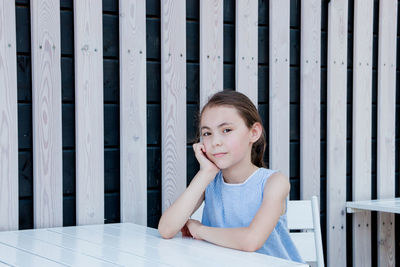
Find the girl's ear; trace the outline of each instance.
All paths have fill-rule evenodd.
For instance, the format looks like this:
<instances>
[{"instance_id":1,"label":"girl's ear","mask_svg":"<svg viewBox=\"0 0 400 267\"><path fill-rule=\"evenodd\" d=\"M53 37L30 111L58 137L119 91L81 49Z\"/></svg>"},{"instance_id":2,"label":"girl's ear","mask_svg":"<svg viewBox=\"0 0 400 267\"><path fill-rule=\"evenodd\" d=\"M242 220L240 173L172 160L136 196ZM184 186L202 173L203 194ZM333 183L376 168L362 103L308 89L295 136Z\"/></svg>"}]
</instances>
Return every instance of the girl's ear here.
<instances>
[{"instance_id":1,"label":"girl's ear","mask_svg":"<svg viewBox=\"0 0 400 267\"><path fill-rule=\"evenodd\" d=\"M262 127L261 123L257 122L256 123L255 122L250 130L250 141L253 143L257 142L260 137L261 137L262 131Z\"/></svg>"}]
</instances>

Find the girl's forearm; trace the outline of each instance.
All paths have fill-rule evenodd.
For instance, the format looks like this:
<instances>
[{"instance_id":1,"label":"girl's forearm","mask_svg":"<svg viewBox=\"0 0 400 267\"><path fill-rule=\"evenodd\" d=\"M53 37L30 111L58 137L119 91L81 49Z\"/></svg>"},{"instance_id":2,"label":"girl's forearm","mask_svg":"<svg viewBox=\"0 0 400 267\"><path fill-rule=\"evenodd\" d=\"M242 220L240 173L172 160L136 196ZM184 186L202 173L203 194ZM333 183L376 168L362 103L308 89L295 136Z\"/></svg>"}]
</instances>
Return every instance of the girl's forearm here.
<instances>
[{"instance_id":1,"label":"girl's forearm","mask_svg":"<svg viewBox=\"0 0 400 267\"><path fill-rule=\"evenodd\" d=\"M251 252L258 250L262 245L259 240L263 240L262 239L255 237L249 227L233 228L222 228L210 227L201 225L198 230L198 237L204 240L217 245L225 247L230 248Z\"/></svg>"},{"instance_id":2,"label":"girl's forearm","mask_svg":"<svg viewBox=\"0 0 400 267\"><path fill-rule=\"evenodd\" d=\"M167 238L171 238L177 234L182 228L185 224L191 215L196 206L199 199L202 195L210 181L215 177L216 173L211 173L203 171L199 171L193 179L190 184L184 192L163 214L158 225L158 229L162 237Z\"/></svg>"}]
</instances>

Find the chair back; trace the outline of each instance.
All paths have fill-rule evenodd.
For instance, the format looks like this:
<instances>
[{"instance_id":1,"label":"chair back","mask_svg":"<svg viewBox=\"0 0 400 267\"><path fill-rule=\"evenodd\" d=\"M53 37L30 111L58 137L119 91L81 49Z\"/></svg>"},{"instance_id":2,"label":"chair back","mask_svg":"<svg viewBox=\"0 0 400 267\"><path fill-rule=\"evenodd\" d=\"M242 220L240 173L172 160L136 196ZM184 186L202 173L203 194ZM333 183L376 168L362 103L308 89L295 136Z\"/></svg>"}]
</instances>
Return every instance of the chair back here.
<instances>
[{"instance_id":1,"label":"chair back","mask_svg":"<svg viewBox=\"0 0 400 267\"><path fill-rule=\"evenodd\" d=\"M313 196L311 200L288 201L287 208L287 222L290 235L296 246L303 260L309 263L315 262L318 267L323 267L324 263L321 233L318 200L316 196Z\"/></svg>"}]
</instances>

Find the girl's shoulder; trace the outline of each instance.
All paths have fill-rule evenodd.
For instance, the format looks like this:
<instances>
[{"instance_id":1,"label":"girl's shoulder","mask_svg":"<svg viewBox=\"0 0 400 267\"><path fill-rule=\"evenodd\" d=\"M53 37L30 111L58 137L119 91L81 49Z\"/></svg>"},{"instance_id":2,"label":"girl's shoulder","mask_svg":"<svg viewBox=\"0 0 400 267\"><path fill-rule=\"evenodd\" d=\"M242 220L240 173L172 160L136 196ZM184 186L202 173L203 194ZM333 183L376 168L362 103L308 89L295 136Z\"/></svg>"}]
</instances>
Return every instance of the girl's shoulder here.
<instances>
[{"instance_id":1,"label":"girl's shoulder","mask_svg":"<svg viewBox=\"0 0 400 267\"><path fill-rule=\"evenodd\" d=\"M267 179L272 175L276 173L279 173L279 171L277 170L270 169L262 167L260 167L258 172L260 176L264 177L263 178Z\"/></svg>"},{"instance_id":2,"label":"girl's shoulder","mask_svg":"<svg viewBox=\"0 0 400 267\"><path fill-rule=\"evenodd\" d=\"M265 168L261 167L258 172L259 178L262 185L262 188L264 188L268 179L274 174L279 173L279 171L277 170Z\"/></svg>"}]
</instances>

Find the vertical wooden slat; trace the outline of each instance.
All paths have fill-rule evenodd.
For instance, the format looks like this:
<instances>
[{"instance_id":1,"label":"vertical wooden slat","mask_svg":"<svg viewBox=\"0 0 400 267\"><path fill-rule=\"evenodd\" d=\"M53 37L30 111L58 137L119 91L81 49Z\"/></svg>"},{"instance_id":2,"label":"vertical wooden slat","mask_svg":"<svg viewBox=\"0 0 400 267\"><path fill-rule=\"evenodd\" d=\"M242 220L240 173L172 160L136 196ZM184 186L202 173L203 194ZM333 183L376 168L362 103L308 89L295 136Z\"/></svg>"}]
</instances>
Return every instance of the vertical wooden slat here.
<instances>
[{"instance_id":1,"label":"vertical wooden slat","mask_svg":"<svg viewBox=\"0 0 400 267\"><path fill-rule=\"evenodd\" d=\"M17 113L17 83L16 50L15 6L15 1L1 1L0 4L0 231L5 230L18 230L18 145L17 124L18 120Z\"/></svg>"},{"instance_id":2,"label":"vertical wooden slat","mask_svg":"<svg viewBox=\"0 0 400 267\"><path fill-rule=\"evenodd\" d=\"M353 64L353 119L352 158L353 170L352 180L353 200L366 200L371 199L371 135L372 123L371 119L372 109L372 62L373 30L373 0L355 0L354 5L354 42L353 53L354 57ZM370 212L353 213L353 266L371 266L371 217Z\"/></svg>"},{"instance_id":3,"label":"vertical wooden slat","mask_svg":"<svg viewBox=\"0 0 400 267\"><path fill-rule=\"evenodd\" d=\"M121 176L120 180L121 184L120 188L121 194L121 222L131 222L143 225L147 225L147 138L146 95L146 18L145 1L129 0L121 0L119 5L120 15L119 25L120 29L120 120Z\"/></svg>"},{"instance_id":4,"label":"vertical wooden slat","mask_svg":"<svg viewBox=\"0 0 400 267\"><path fill-rule=\"evenodd\" d=\"M74 27L75 49L75 82L76 134L76 204L77 216L77 225L90 224L104 223L104 136L103 113L103 78L102 5L96 0L88 0L84 1L74 0Z\"/></svg>"},{"instance_id":5,"label":"vertical wooden slat","mask_svg":"<svg viewBox=\"0 0 400 267\"><path fill-rule=\"evenodd\" d=\"M236 63L235 67L236 75L236 91L243 93L249 97L257 108L258 104L258 36L258 0L236 0L236 33L235 37L236 49L235 53L236 55Z\"/></svg>"},{"instance_id":6,"label":"vertical wooden slat","mask_svg":"<svg viewBox=\"0 0 400 267\"><path fill-rule=\"evenodd\" d=\"M32 0L31 5L32 75L32 103L33 125L33 166L34 192L33 196L34 200L34 228L56 227L62 226L63 222L62 159L62 127L61 104L61 71L60 14L59 0Z\"/></svg>"},{"instance_id":7,"label":"vertical wooden slat","mask_svg":"<svg viewBox=\"0 0 400 267\"><path fill-rule=\"evenodd\" d=\"M217 0L204 0L200 2L200 109L205 105L211 95L219 91L223 91L223 13L223 1Z\"/></svg>"},{"instance_id":8,"label":"vertical wooden slat","mask_svg":"<svg viewBox=\"0 0 400 267\"><path fill-rule=\"evenodd\" d=\"M162 105L162 211L166 210L186 188L186 17L185 13L186 9L186 5L184 0L166 0L161 2L161 73L162 93L161 91Z\"/></svg>"},{"instance_id":9,"label":"vertical wooden slat","mask_svg":"<svg viewBox=\"0 0 400 267\"><path fill-rule=\"evenodd\" d=\"M300 175L301 199L311 199L312 196L320 196L320 100L320 77L321 32L321 0L306 1L302 0L301 3L301 59L300 78L301 84L300 117L301 121L300 134L300 167L301 173Z\"/></svg>"},{"instance_id":10,"label":"vertical wooden slat","mask_svg":"<svg viewBox=\"0 0 400 267\"><path fill-rule=\"evenodd\" d=\"M328 266L346 266L346 214L345 210L346 192L346 101L347 79L347 38L348 4L348 0L333 0L329 2L328 13L328 59L327 102L327 209L327 262Z\"/></svg>"},{"instance_id":11,"label":"vertical wooden slat","mask_svg":"<svg viewBox=\"0 0 400 267\"><path fill-rule=\"evenodd\" d=\"M289 13L290 7L289 0L269 0L269 21L270 25L269 36L270 43L269 48L270 59L269 60L270 68L269 91L269 110L270 114L269 118L270 122L269 129L270 158L269 167L280 171L289 177L289 112L290 114L289 105L290 101L289 96L289 41L290 28L289 27Z\"/></svg>"},{"instance_id":12,"label":"vertical wooden slat","mask_svg":"<svg viewBox=\"0 0 400 267\"><path fill-rule=\"evenodd\" d=\"M378 198L391 198L395 196L395 123L396 101L396 65L397 13L397 0L387 0L379 2L379 26L378 59L378 111L377 152L377 194ZM395 266L395 249L394 230L395 226L394 219L394 215L389 213L378 213L378 266Z\"/></svg>"}]
</instances>

